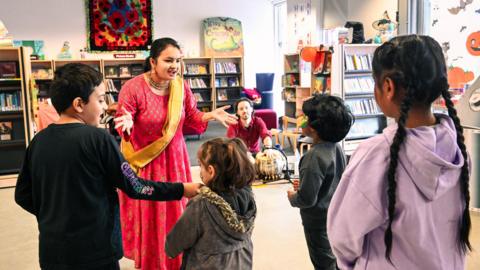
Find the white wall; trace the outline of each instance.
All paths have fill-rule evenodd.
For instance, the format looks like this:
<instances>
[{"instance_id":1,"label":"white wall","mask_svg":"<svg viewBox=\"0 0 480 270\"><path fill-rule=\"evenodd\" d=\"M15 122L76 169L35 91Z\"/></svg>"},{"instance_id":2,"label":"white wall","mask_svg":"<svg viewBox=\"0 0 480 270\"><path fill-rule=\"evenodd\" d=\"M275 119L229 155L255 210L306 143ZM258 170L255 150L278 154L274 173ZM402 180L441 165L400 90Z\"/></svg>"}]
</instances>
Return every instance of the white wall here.
<instances>
[{"instance_id":1,"label":"white wall","mask_svg":"<svg viewBox=\"0 0 480 270\"><path fill-rule=\"evenodd\" d=\"M236 18L242 22L244 41L244 57L245 87L255 87L255 73L264 72L273 72L274 68L273 53L274 49L273 38L273 7L271 1L267 0L152 0L154 29L154 38L170 36L178 40L188 54L203 54L201 21L205 18L220 16ZM18 40L45 40L44 52L48 58L56 58L65 40L70 42L72 55L77 58L80 49L86 46L87 42L86 31L86 18L84 0L44 0L40 1L22 0L9 1L0 0L0 18L4 23L13 37Z\"/></svg>"},{"instance_id":2,"label":"white wall","mask_svg":"<svg viewBox=\"0 0 480 270\"><path fill-rule=\"evenodd\" d=\"M392 21L396 21L396 12L398 8L398 0L368 0L364 1L354 0L349 0L348 9L348 21L358 21L363 23L365 36L365 40L372 38L376 35L377 31L372 27L372 23L377 20L381 19L385 10L387 11L389 16Z\"/></svg>"},{"instance_id":3,"label":"white wall","mask_svg":"<svg viewBox=\"0 0 480 270\"><path fill-rule=\"evenodd\" d=\"M363 23L365 38L366 40L374 37L377 32L372 26L373 22L382 18L384 10L387 10L391 20L396 21L396 13L398 6L398 0L324 0L325 13L324 24L325 28L329 29L337 27L343 27L347 21L358 21Z\"/></svg>"}]
</instances>

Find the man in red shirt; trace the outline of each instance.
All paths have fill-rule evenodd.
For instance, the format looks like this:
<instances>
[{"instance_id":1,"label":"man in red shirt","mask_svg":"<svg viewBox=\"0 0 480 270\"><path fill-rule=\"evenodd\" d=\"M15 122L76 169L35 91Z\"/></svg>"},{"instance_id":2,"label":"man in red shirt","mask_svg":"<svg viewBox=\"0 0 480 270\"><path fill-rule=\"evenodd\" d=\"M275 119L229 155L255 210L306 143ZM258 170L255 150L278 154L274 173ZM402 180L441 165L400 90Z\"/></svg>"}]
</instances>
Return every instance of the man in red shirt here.
<instances>
[{"instance_id":1,"label":"man in red shirt","mask_svg":"<svg viewBox=\"0 0 480 270\"><path fill-rule=\"evenodd\" d=\"M230 125L227 131L227 137L232 138L237 137L243 140L247 146L250 152L255 155L256 153L260 152L260 146L259 139L261 138L263 145L267 148L271 148L272 144L271 135L262 119L253 115L253 105L252 101L246 98L240 98L235 104L235 110L238 117L240 121L236 124Z\"/></svg>"}]
</instances>

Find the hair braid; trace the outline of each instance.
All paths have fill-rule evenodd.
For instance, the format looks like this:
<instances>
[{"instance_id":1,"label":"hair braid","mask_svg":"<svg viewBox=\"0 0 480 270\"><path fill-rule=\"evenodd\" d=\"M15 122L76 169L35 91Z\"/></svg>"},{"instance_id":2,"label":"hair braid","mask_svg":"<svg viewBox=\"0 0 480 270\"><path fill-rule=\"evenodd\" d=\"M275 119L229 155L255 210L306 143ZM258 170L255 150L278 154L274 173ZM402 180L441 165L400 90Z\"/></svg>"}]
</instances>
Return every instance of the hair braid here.
<instances>
[{"instance_id":1,"label":"hair braid","mask_svg":"<svg viewBox=\"0 0 480 270\"><path fill-rule=\"evenodd\" d=\"M395 177L396 173L396 169L398 165L398 159L400 148L406 137L406 130L405 125L408 117L408 113L411 107L413 94L412 95L413 90L410 88L408 88L407 93L404 98L401 105L400 112L401 114L398 121L398 128L394 137L392 145L390 147L390 162L387 173L387 178L388 180L387 185L388 207L388 215L389 219L387 228L384 235L384 242L386 246L386 251L385 255L387 259L391 262L390 256L392 247L392 243L393 235L391 226L393 221L395 212L396 196L396 181Z\"/></svg>"},{"instance_id":2,"label":"hair braid","mask_svg":"<svg viewBox=\"0 0 480 270\"><path fill-rule=\"evenodd\" d=\"M451 117L454 123L457 133L457 144L459 147L464 158L464 163L461 169L460 179L461 183L461 191L463 196L465 200L465 208L463 211L462 217L459 222L459 235L458 242L460 250L464 253L466 253L468 249L470 252L472 249L471 245L469 241L469 235L471 227L471 221L469 211L469 204L470 200L469 189L469 175L468 158L465 144L464 143L463 127L462 127L455 108L451 100L451 96L447 88L442 91L442 97L444 98L448 111L449 116Z\"/></svg>"}]
</instances>

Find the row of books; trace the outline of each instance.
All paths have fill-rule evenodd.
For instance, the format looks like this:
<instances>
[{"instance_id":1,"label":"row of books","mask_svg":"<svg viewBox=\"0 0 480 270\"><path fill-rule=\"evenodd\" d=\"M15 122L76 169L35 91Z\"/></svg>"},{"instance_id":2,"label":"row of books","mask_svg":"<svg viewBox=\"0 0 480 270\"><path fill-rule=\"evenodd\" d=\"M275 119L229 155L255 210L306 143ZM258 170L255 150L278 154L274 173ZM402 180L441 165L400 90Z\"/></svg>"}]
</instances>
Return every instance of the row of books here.
<instances>
[{"instance_id":1,"label":"row of books","mask_svg":"<svg viewBox=\"0 0 480 270\"><path fill-rule=\"evenodd\" d=\"M16 92L10 93L0 93L0 111L18 111L22 110L21 94L20 90Z\"/></svg>"},{"instance_id":2,"label":"row of books","mask_svg":"<svg viewBox=\"0 0 480 270\"><path fill-rule=\"evenodd\" d=\"M185 67L186 71L186 75L193 75L204 74L208 74L208 65L206 64L186 64Z\"/></svg>"},{"instance_id":3,"label":"row of books","mask_svg":"<svg viewBox=\"0 0 480 270\"><path fill-rule=\"evenodd\" d=\"M208 85L203 79L199 78L190 78L186 80L187 83L191 89L200 88L205 88L209 87L209 83Z\"/></svg>"},{"instance_id":4,"label":"row of books","mask_svg":"<svg viewBox=\"0 0 480 270\"><path fill-rule=\"evenodd\" d=\"M346 54L345 57L345 63L346 71L369 71L372 69L371 65L373 57L371 54L362 54L364 55L352 54L350 55Z\"/></svg>"},{"instance_id":5,"label":"row of books","mask_svg":"<svg viewBox=\"0 0 480 270\"><path fill-rule=\"evenodd\" d=\"M378 118L366 118L368 119L364 119L356 120L345 139L354 139L370 137L380 132L379 123L377 119Z\"/></svg>"},{"instance_id":6,"label":"row of books","mask_svg":"<svg viewBox=\"0 0 480 270\"><path fill-rule=\"evenodd\" d=\"M239 78L237 77L222 77L220 78L215 78L215 87L236 87L240 86Z\"/></svg>"},{"instance_id":7,"label":"row of books","mask_svg":"<svg viewBox=\"0 0 480 270\"><path fill-rule=\"evenodd\" d=\"M215 63L215 73L237 73L237 67L235 63L231 62L221 62L219 63Z\"/></svg>"},{"instance_id":8,"label":"row of books","mask_svg":"<svg viewBox=\"0 0 480 270\"><path fill-rule=\"evenodd\" d=\"M344 85L345 93L349 94L356 93L373 93L374 89L374 81L372 77L367 77L363 76L365 77L360 77L346 78L344 81Z\"/></svg>"},{"instance_id":9,"label":"row of books","mask_svg":"<svg viewBox=\"0 0 480 270\"><path fill-rule=\"evenodd\" d=\"M376 103L373 98L369 98L367 99L347 99L345 102L346 105L351 111L354 115L362 115L375 114L379 114L382 112L381 111Z\"/></svg>"},{"instance_id":10,"label":"row of books","mask_svg":"<svg viewBox=\"0 0 480 270\"><path fill-rule=\"evenodd\" d=\"M299 78L298 74L285 74L283 75L282 76L282 85L283 87L292 86L298 86L299 84Z\"/></svg>"}]
</instances>

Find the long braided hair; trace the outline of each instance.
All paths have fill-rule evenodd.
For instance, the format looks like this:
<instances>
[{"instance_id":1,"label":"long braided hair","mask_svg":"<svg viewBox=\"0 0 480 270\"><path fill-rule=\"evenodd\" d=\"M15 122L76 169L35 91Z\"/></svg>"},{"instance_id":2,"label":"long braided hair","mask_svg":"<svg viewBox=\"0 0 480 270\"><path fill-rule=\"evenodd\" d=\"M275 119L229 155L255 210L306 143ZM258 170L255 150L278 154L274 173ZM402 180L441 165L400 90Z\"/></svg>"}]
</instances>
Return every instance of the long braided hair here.
<instances>
[{"instance_id":1,"label":"long braided hair","mask_svg":"<svg viewBox=\"0 0 480 270\"><path fill-rule=\"evenodd\" d=\"M395 177L399 159L399 152L406 137L406 130L405 126L409 111L414 106L429 106L441 95L445 100L449 115L454 122L457 134L457 143L465 160L460 177L462 195L465 201L465 206L462 216L459 221L459 230L458 245L460 250L464 253L472 249L468 238L471 225L469 210L469 171L462 127L450 97L446 66L441 47L435 40L428 36L408 35L395 38L376 49L372 63L374 77L376 84L380 85L388 76L392 81L397 89L404 89L403 98L400 107L400 116L397 122L398 127L390 148L390 161L387 173L388 221L388 226L385 232L384 239L386 247L385 257L391 262L392 241L393 237L392 226L395 212L396 194L397 183Z\"/></svg>"}]
</instances>

